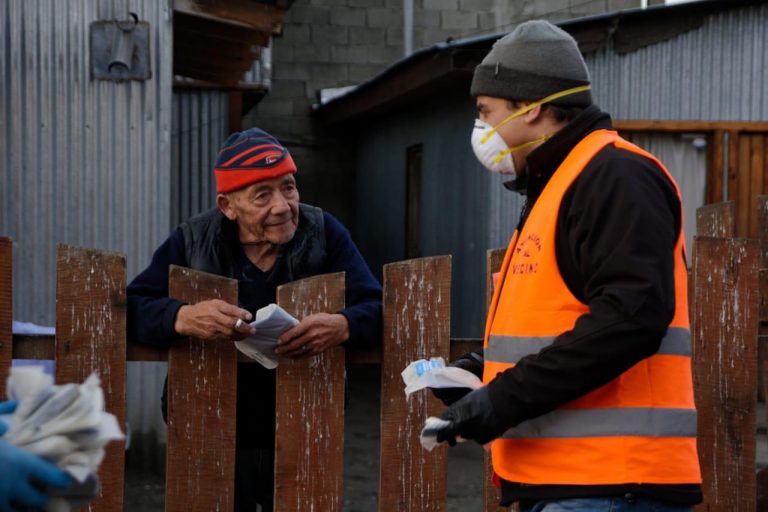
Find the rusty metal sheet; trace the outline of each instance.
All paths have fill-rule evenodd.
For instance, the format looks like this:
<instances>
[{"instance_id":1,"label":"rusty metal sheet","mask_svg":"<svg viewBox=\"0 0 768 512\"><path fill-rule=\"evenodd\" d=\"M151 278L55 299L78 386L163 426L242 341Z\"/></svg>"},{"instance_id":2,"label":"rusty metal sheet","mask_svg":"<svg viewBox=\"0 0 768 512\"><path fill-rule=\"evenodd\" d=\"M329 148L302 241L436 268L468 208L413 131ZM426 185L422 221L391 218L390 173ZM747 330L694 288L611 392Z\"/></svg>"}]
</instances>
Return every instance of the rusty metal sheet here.
<instances>
[{"instance_id":1,"label":"rusty metal sheet","mask_svg":"<svg viewBox=\"0 0 768 512\"><path fill-rule=\"evenodd\" d=\"M98 372L104 392L106 410L115 415L123 430L125 423L126 334L126 264L124 255L59 244L57 251L56 278L56 336L55 351L57 383L81 383L93 372ZM121 510L123 504L124 442L112 442L106 448L106 454L98 472L101 483L100 496L87 507L88 511L108 511Z\"/></svg>"},{"instance_id":2,"label":"rusty metal sheet","mask_svg":"<svg viewBox=\"0 0 768 512\"><path fill-rule=\"evenodd\" d=\"M484 508L486 512L509 510L498 506L502 495L500 489L493 485L492 478L493 470L490 450L484 453L484 490L483 494ZM506 251L503 247L486 251L486 311L488 310L494 291L494 282L493 275L500 271ZM513 505L513 510L516 510L517 505Z\"/></svg>"},{"instance_id":3,"label":"rusty metal sheet","mask_svg":"<svg viewBox=\"0 0 768 512\"><path fill-rule=\"evenodd\" d=\"M755 474L756 393L757 389L758 269L759 246L756 240L705 238L697 237L694 262L695 296L693 343L693 365L696 400L698 411L698 447L702 469L705 511L755 510L756 489Z\"/></svg>"},{"instance_id":4,"label":"rusty metal sheet","mask_svg":"<svg viewBox=\"0 0 768 512\"><path fill-rule=\"evenodd\" d=\"M237 352L233 342L208 342L192 338L171 345L168 354L168 427L165 510L171 512L189 512L232 511L234 504L234 478L236 419ZM237 304L237 281L222 277L172 265L169 274L169 296L192 304L211 299L220 299L232 304Z\"/></svg>"},{"instance_id":5,"label":"rusty metal sheet","mask_svg":"<svg viewBox=\"0 0 768 512\"><path fill-rule=\"evenodd\" d=\"M277 368L275 483L275 511L287 512L322 511L341 512L343 504L344 391L345 360L343 347L336 347L309 358L283 360ZM344 308L345 286L345 273L336 273L313 277L280 286L277 291L277 303L297 319L321 312L333 313Z\"/></svg>"},{"instance_id":6,"label":"rusty metal sheet","mask_svg":"<svg viewBox=\"0 0 768 512\"><path fill-rule=\"evenodd\" d=\"M384 267L383 344L381 404L381 455L379 489L379 511L386 512L400 510L415 512L446 510L447 453L445 447L438 447L429 453L420 446L419 438L420 430L428 416L438 416L445 407L427 391L416 392L406 401L401 371L414 360L439 356L449 358L451 286L451 256L438 256L388 264Z\"/></svg>"},{"instance_id":7,"label":"rusty metal sheet","mask_svg":"<svg viewBox=\"0 0 768 512\"><path fill-rule=\"evenodd\" d=\"M13 313L12 304L12 242L10 238L4 237L0 237L0 400L4 399L5 395L5 385L12 362L13 343L12 338L12 317Z\"/></svg>"}]
</instances>

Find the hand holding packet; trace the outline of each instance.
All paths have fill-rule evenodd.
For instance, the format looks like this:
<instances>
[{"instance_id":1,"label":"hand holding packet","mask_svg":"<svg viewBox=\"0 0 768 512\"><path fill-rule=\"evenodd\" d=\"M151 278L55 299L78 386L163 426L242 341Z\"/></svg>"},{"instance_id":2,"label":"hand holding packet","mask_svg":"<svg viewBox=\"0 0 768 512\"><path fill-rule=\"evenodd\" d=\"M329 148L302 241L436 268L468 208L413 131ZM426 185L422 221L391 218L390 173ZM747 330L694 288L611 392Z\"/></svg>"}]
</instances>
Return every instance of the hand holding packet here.
<instances>
[{"instance_id":1,"label":"hand holding packet","mask_svg":"<svg viewBox=\"0 0 768 512\"><path fill-rule=\"evenodd\" d=\"M255 320L249 325L256 328L256 333L240 341L236 341L235 345L239 351L258 362L267 369L275 369L282 358L274 352L277 345L277 339L285 332L300 322L276 304L270 304L256 311Z\"/></svg>"},{"instance_id":2,"label":"hand holding packet","mask_svg":"<svg viewBox=\"0 0 768 512\"><path fill-rule=\"evenodd\" d=\"M415 391L425 388L453 388L462 387L476 389L482 386L482 381L474 374L466 370L456 367L446 367L444 359L440 356L429 360L421 359L410 363L401 373L405 386L406 397Z\"/></svg>"}]
</instances>

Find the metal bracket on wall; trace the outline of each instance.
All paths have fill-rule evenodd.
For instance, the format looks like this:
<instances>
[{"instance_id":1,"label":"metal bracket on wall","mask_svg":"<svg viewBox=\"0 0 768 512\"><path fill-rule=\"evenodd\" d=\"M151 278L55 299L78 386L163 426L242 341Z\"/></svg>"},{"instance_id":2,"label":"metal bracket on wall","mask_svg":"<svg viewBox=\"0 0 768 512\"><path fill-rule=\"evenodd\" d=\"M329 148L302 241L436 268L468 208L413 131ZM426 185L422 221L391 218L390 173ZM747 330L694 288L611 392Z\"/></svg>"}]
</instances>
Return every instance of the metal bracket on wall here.
<instances>
[{"instance_id":1,"label":"metal bracket on wall","mask_svg":"<svg viewBox=\"0 0 768 512\"><path fill-rule=\"evenodd\" d=\"M136 80L142 81L151 78L149 32L149 22L138 21L138 16L134 13L129 13L132 19L124 21L117 20L92 22L90 26L91 70L92 79L99 80L121 81Z\"/></svg>"}]
</instances>

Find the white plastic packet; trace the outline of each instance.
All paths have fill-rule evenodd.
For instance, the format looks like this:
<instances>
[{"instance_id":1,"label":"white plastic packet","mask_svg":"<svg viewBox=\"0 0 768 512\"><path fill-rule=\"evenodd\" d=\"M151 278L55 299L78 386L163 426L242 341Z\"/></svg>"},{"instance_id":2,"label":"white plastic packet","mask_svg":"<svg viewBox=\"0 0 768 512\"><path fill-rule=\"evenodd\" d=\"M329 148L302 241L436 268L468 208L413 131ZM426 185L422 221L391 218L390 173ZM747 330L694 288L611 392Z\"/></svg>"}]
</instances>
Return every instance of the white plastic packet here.
<instances>
[{"instance_id":1,"label":"white plastic packet","mask_svg":"<svg viewBox=\"0 0 768 512\"><path fill-rule=\"evenodd\" d=\"M97 471L104 456L104 448L110 441L125 439L116 418L104 410L104 397L99 378L95 373L90 375L83 384L54 385L52 377L46 374L42 366L12 367L7 383L8 398L19 401L3 439L16 446L50 461L73 477L73 485L66 489L52 491L53 497L45 509L49 512L65 512L82 507L97 496L99 487Z\"/></svg>"},{"instance_id":2,"label":"white plastic packet","mask_svg":"<svg viewBox=\"0 0 768 512\"><path fill-rule=\"evenodd\" d=\"M276 368L281 359L275 350L279 336L300 322L276 304L270 304L256 311L255 319L250 325L256 328L257 333L235 343L237 349L266 368L271 369Z\"/></svg>"},{"instance_id":3,"label":"white plastic packet","mask_svg":"<svg viewBox=\"0 0 768 512\"><path fill-rule=\"evenodd\" d=\"M420 442L423 448L431 452L439 443L437 441L437 433L444 428L448 426L451 422L435 417L428 417L420 434ZM464 442L466 439L459 437L455 438L457 442Z\"/></svg>"},{"instance_id":4,"label":"white plastic packet","mask_svg":"<svg viewBox=\"0 0 768 512\"><path fill-rule=\"evenodd\" d=\"M415 391L428 387L433 388L468 388L473 390L482 387L482 381L474 374L466 370L455 367L446 367L443 357L436 357L429 360L421 359L410 363L401 373L405 386L406 397Z\"/></svg>"}]
</instances>

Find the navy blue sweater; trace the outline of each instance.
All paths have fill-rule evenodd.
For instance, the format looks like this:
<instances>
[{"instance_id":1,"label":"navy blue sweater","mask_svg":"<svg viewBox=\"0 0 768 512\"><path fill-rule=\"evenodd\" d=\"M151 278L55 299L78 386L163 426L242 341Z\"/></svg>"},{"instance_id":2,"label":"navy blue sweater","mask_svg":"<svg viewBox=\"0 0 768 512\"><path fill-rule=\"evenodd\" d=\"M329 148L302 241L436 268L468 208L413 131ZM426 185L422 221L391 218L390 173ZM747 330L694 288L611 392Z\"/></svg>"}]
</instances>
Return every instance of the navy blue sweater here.
<instances>
[{"instance_id":1,"label":"navy blue sweater","mask_svg":"<svg viewBox=\"0 0 768 512\"><path fill-rule=\"evenodd\" d=\"M168 297L168 265L188 266L181 229L177 229L155 252L150 265L128 285L128 336L131 341L166 347L179 336L173 329L176 313L183 303ZM344 346L357 347L379 345L381 337L381 287L369 269L347 231L340 222L327 212L323 212L325 223L326 249L326 266L322 273L346 272L346 291L345 300L347 307L339 312L345 316L349 323L350 337ZM279 256L272 270L264 273L251 263L240 248L236 267L241 276L239 280L239 306L252 312L275 301L277 287L287 282L284 266Z\"/></svg>"},{"instance_id":2,"label":"navy blue sweater","mask_svg":"<svg viewBox=\"0 0 768 512\"><path fill-rule=\"evenodd\" d=\"M348 320L350 336L344 346L354 348L378 345L381 339L381 312L382 290L352 240L348 231L331 215L324 211L326 246L326 261L321 273L346 272L345 308L340 311ZM127 289L128 301L128 337L130 341L165 347L180 336L173 330L176 313L183 303L168 297L168 265L188 266L182 232L178 228L156 251L149 266L131 282ZM237 442L239 447L270 447L274 441L275 372L262 367L257 363L238 364L238 391ZM263 272L250 262L238 244L236 254L235 271L238 278L238 305L254 314L260 308L276 301L276 287L288 282L282 257L278 257L271 271Z\"/></svg>"}]
</instances>

